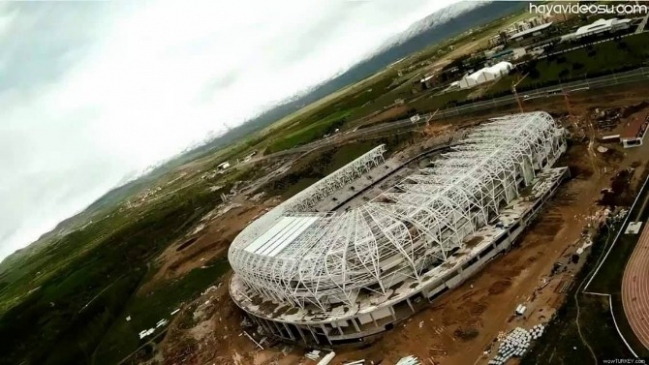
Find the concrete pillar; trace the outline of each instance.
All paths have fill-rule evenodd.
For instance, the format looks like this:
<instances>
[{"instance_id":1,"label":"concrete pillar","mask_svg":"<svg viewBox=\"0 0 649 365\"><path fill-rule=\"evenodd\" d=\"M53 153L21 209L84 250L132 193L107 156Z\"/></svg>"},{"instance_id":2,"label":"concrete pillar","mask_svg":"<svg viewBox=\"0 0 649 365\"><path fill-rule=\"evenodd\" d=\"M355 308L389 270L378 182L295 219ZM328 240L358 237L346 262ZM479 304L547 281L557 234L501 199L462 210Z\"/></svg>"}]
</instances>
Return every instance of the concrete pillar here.
<instances>
[{"instance_id":1,"label":"concrete pillar","mask_svg":"<svg viewBox=\"0 0 649 365\"><path fill-rule=\"evenodd\" d=\"M261 319L257 319L258 323L264 330L270 334L272 334L272 330L271 332L265 322L265 320Z\"/></svg>"},{"instance_id":2,"label":"concrete pillar","mask_svg":"<svg viewBox=\"0 0 649 365\"><path fill-rule=\"evenodd\" d=\"M271 321L277 330L280 336L282 337L286 337L283 333L281 328L277 322L273 321Z\"/></svg>"},{"instance_id":3,"label":"concrete pillar","mask_svg":"<svg viewBox=\"0 0 649 365\"><path fill-rule=\"evenodd\" d=\"M261 320L265 323L266 327L266 328L269 332L270 333L277 336L276 329L274 329L274 325L273 327L269 322L271 321L265 320Z\"/></svg>"},{"instance_id":4,"label":"concrete pillar","mask_svg":"<svg viewBox=\"0 0 649 365\"><path fill-rule=\"evenodd\" d=\"M258 320L255 316L248 316L248 317L256 326L260 326L260 324Z\"/></svg>"},{"instance_id":5,"label":"concrete pillar","mask_svg":"<svg viewBox=\"0 0 649 365\"><path fill-rule=\"evenodd\" d=\"M321 344L320 343L317 338L317 337L314 332L311 328L311 326L307 326L307 327L311 333L313 338L317 344Z\"/></svg>"},{"instance_id":6,"label":"concrete pillar","mask_svg":"<svg viewBox=\"0 0 649 365\"><path fill-rule=\"evenodd\" d=\"M352 323L357 332L361 332L361 331L356 321L356 318L351 318L350 320Z\"/></svg>"},{"instance_id":7,"label":"concrete pillar","mask_svg":"<svg viewBox=\"0 0 649 365\"><path fill-rule=\"evenodd\" d=\"M284 322L282 322L289 336L292 340L295 340L295 338L291 330L290 329L288 324Z\"/></svg>"},{"instance_id":8,"label":"concrete pillar","mask_svg":"<svg viewBox=\"0 0 649 365\"><path fill-rule=\"evenodd\" d=\"M397 319L395 312L392 305L391 307L390 305L389 309L391 313L393 320L396 321Z\"/></svg>"},{"instance_id":9,"label":"concrete pillar","mask_svg":"<svg viewBox=\"0 0 649 365\"><path fill-rule=\"evenodd\" d=\"M339 325L339 324L336 325L339 327L337 327L339 330L341 334L345 334L345 332L344 327Z\"/></svg>"},{"instance_id":10,"label":"concrete pillar","mask_svg":"<svg viewBox=\"0 0 649 365\"><path fill-rule=\"evenodd\" d=\"M297 329L302 339L305 344L308 343L308 342L302 328L300 326L296 326Z\"/></svg>"},{"instance_id":11,"label":"concrete pillar","mask_svg":"<svg viewBox=\"0 0 649 365\"><path fill-rule=\"evenodd\" d=\"M331 346L332 344L332 343L328 335L328 333L326 327L325 328L324 324L321 324L320 326L323 331L323 333L327 339L328 342Z\"/></svg>"},{"instance_id":12,"label":"concrete pillar","mask_svg":"<svg viewBox=\"0 0 649 365\"><path fill-rule=\"evenodd\" d=\"M409 307L414 314L415 312L414 307L413 307L411 302L410 299L411 298L406 298L406 301Z\"/></svg>"},{"instance_id":13,"label":"concrete pillar","mask_svg":"<svg viewBox=\"0 0 649 365\"><path fill-rule=\"evenodd\" d=\"M376 321L371 312L369 314L375 326L376 327L378 328L379 327Z\"/></svg>"}]
</instances>

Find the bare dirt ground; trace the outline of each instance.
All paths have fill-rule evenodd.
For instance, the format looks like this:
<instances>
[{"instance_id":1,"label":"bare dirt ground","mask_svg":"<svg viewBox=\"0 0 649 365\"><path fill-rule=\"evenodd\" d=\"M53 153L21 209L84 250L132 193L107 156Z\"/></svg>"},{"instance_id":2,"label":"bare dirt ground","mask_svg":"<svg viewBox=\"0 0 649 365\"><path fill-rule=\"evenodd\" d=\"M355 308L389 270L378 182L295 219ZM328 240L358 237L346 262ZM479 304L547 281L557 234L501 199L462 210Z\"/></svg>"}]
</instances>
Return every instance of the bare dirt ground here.
<instances>
[{"instance_id":1,"label":"bare dirt ground","mask_svg":"<svg viewBox=\"0 0 649 365\"><path fill-rule=\"evenodd\" d=\"M141 291L147 291L150 285L160 281L166 281L183 275L196 268L203 266L212 259L225 256L230 243L245 226L268 207L267 203L259 203L242 201L222 205L221 210L232 208L220 215L217 209L214 217L203 222L192 232L182 239L168 247L160 256L157 261L159 268L150 281L141 287Z\"/></svg>"},{"instance_id":2,"label":"bare dirt ground","mask_svg":"<svg viewBox=\"0 0 649 365\"><path fill-rule=\"evenodd\" d=\"M590 96L576 96L572 111L574 116L564 121L576 141L561 162L570 166L573 176L547 205L544 212L521 240L519 246L493 261L459 288L439 298L427 308L365 348L339 348L332 364L341 364L347 360L365 359L392 365L401 357L412 354L424 359L433 359L436 364L484 364L488 359L482 353L489 348L498 334L517 326L530 327L535 324L547 322L565 298L564 292L572 282L572 277L584 260L559 273L552 274L556 261L566 262L577 249L579 240L592 215L602 208L598 202L602 188L611 186L611 179L619 170L634 166L641 170L649 153L649 144L635 150L624 150L616 145L606 144L609 149L606 153L598 152L595 138L621 130L633 118L644 117L649 110L645 107L623 118L613 131L599 131L593 117L594 104L599 108L636 103L644 99L636 94L627 100L595 98ZM170 325L168 334L160 345L159 364L210 364L263 365L316 364L303 357L305 349L274 342L255 333L255 328L242 326L244 315L229 298L226 284L208 292L183 310ZM238 200L240 206L207 223L202 230L169 247L160 258L160 269L152 281L179 275L202 265L203 260L225 255L230 241L250 221L273 203L257 203ZM529 308L524 317L514 316L514 310L521 302L527 302ZM422 135L435 135L447 127L432 127ZM245 335L244 330L260 343L264 351ZM634 176L642 175L639 170Z\"/></svg>"},{"instance_id":3,"label":"bare dirt ground","mask_svg":"<svg viewBox=\"0 0 649 365\"><path fill-rule=\"evenodd\" d=\"M187 307L178 315L170 325L168 334L159 347L162 351L159 356L164 364L204 364L227 365L263 365L267 364L290 365L298 363L304 352L300 349L281 345L266 339L256 338L262 342L261 346L268 349L262 350L249 338L243 332L247 330L250 334L254 332L249 328L242 328L243 314L229 298L227 284L207 289L203 296ZM223 282L229 283L230 273Z\"/></svg>"}]
</instances>

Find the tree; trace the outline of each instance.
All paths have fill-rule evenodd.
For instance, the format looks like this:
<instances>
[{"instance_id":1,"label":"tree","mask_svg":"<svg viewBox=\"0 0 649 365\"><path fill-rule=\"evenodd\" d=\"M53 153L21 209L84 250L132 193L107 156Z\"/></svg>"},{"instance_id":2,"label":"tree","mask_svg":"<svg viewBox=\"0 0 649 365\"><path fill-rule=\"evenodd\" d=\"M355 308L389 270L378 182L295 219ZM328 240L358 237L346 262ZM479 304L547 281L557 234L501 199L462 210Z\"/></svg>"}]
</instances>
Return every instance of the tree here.
<instances>
[{"instance_id":1,"label":"tree","mask_svg":"<svg viewBox=\"0 0 649 365\"><path fill-rule=\"evenodd\" d=\"M560 79L568 77L568 76L570 73L568 69L564 68L558 75L558 76Z\"/></svg>"},{"instance_id":2,"label":"tree","mask_svg":"<svg viewBox=\"0 0 649 365\"><path fill-rule=\"evenodd\" d=\"M537 79L540 77L540 73L537 69L535 65L534 67L529 69L528 74L529 77L533 79Z\"/></svg>"}]
</instances>

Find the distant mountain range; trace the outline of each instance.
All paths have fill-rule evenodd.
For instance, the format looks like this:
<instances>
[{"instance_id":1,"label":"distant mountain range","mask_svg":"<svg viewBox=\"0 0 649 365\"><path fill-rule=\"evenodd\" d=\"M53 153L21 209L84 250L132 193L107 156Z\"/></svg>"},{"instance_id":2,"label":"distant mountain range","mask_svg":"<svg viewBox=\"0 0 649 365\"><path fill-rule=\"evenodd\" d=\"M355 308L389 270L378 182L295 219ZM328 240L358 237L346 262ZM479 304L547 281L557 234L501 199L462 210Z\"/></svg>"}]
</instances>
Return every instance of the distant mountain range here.
<instances>
[{"instance_id":1,"label":"distant mountain range","mask_svg":"<svg viewBox=\"0 0 649 365\"><path fill-rule=\"evenodd\" d=\"M174 164L187 162L198 157L204 156L238 139L260 130L307 105L345 87L360 81L383 69L389 65L413 53L421 50L428 46L458 35L468 30L485 24L524 8L528 6L528 2L510 1L465 1L450 6L427 16L414 24L398 36L387 42L385 46L376 53L347 70L329 80L294 98L269 110L250 120L185 153L173 160Z\"/></svg>"}]
</instances>

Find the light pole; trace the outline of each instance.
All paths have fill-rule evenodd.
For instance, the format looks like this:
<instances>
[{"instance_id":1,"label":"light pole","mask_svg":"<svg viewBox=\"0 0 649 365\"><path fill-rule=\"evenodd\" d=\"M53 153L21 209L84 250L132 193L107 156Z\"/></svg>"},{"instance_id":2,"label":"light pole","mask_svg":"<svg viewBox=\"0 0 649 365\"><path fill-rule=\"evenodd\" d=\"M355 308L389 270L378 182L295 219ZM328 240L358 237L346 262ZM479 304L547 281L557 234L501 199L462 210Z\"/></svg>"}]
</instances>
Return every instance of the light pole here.
<instances>
[{"instance_id":1,"label":"light pole","mask_svg":"<svg viewBox=\"0 0 649 365\"><path fill-rule=\"evenodd\" d=\"M512 91L518 104L519 108L521 113L525 112L524 111L521 100L520 99L518 95L516 87L519 83L523 81L528 74L525 74L523 77L516 82L512 82Z\"/></svg>"}]
</instances>

